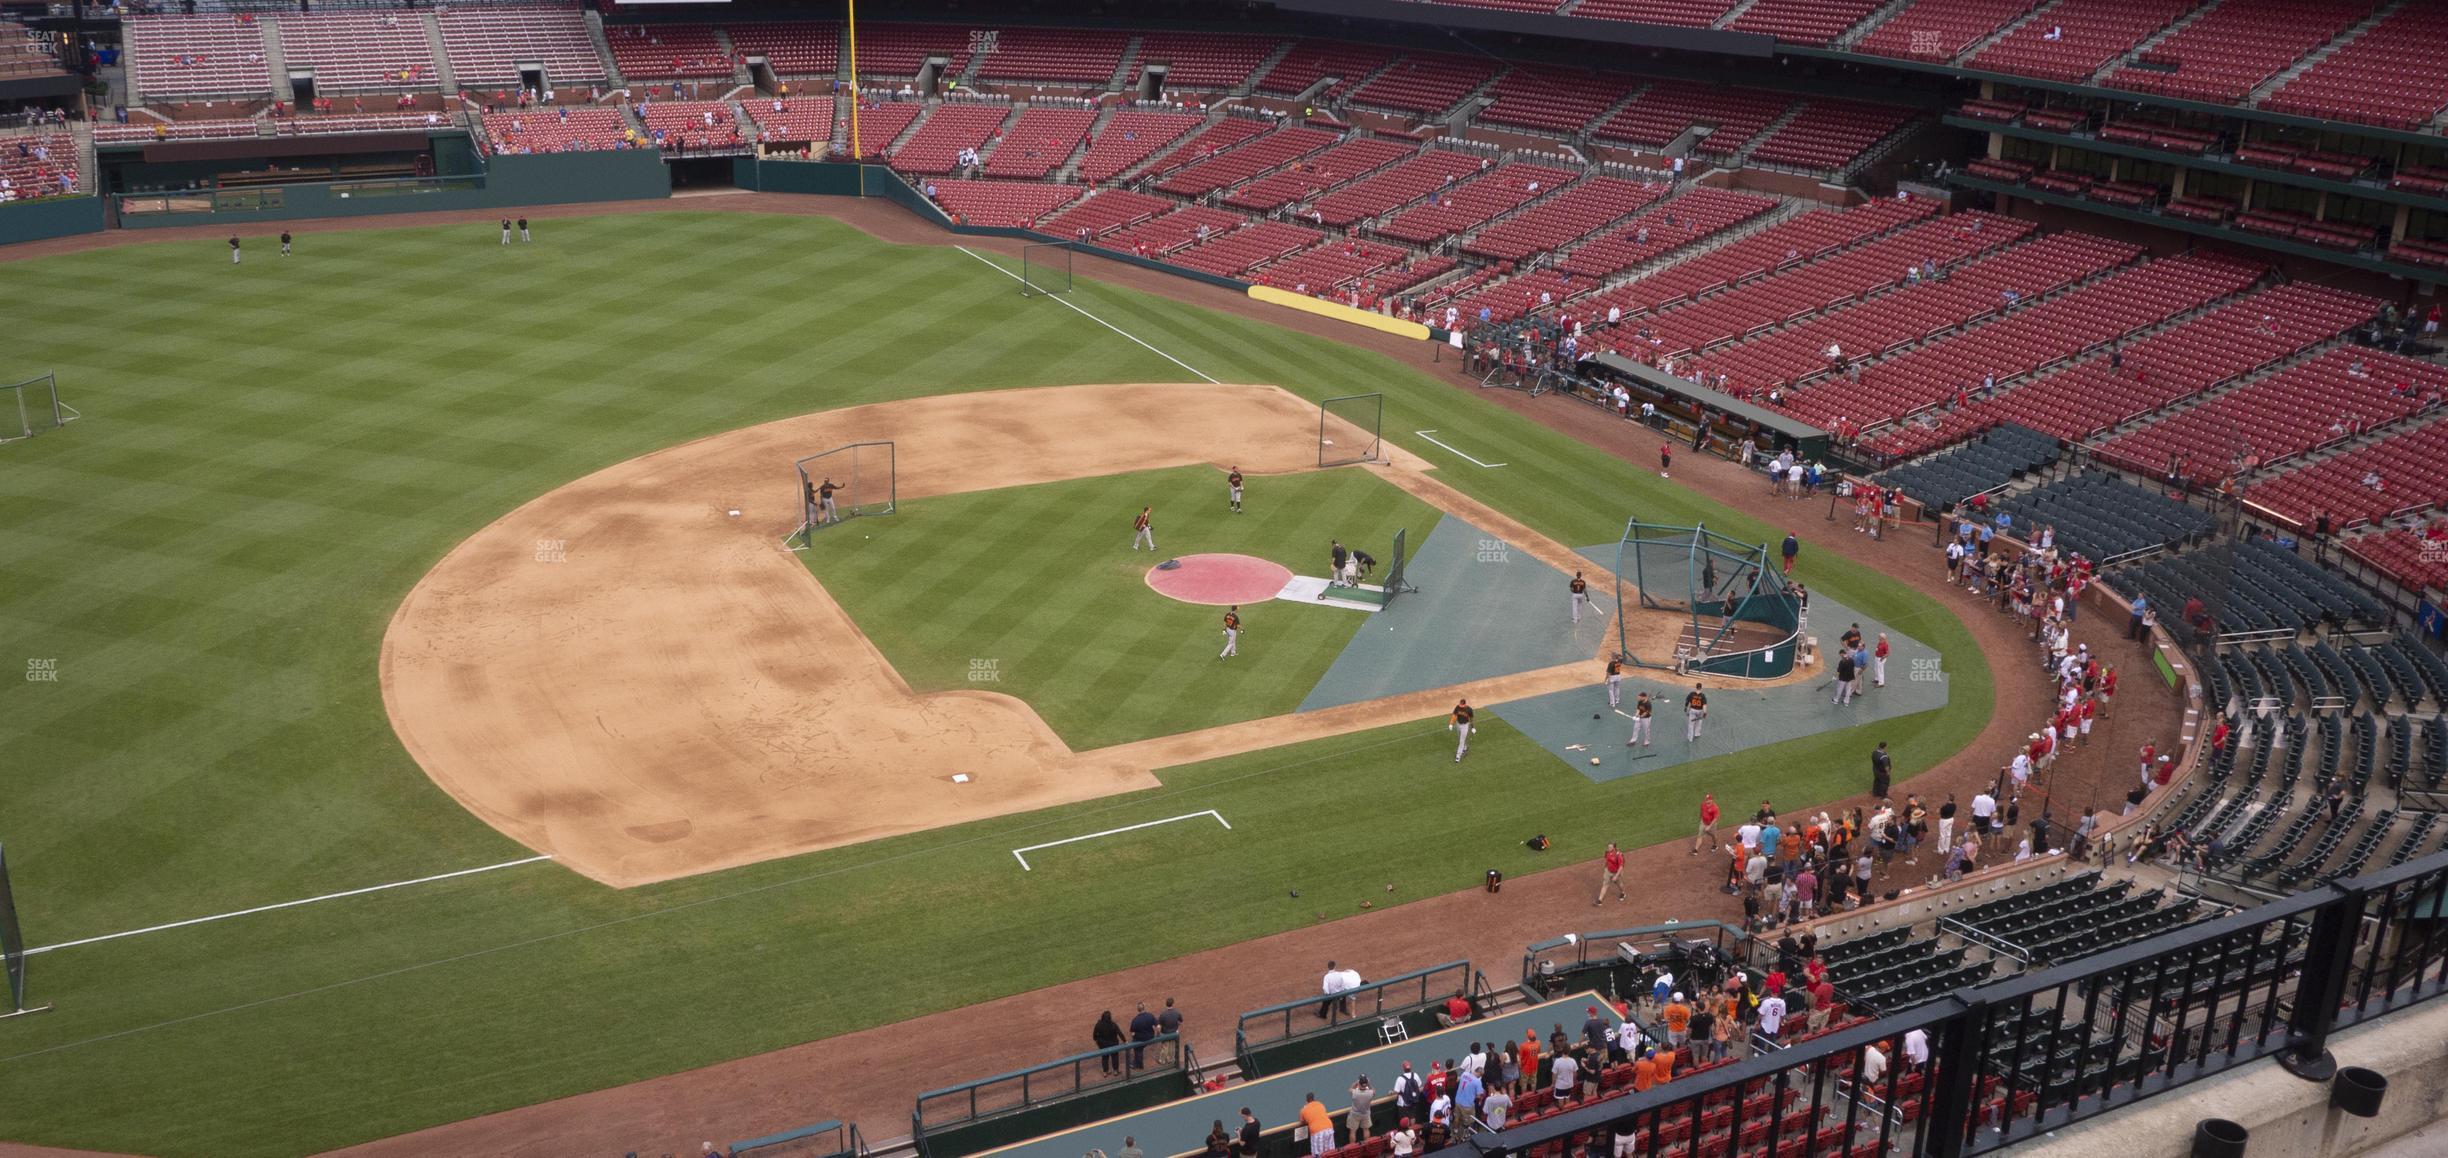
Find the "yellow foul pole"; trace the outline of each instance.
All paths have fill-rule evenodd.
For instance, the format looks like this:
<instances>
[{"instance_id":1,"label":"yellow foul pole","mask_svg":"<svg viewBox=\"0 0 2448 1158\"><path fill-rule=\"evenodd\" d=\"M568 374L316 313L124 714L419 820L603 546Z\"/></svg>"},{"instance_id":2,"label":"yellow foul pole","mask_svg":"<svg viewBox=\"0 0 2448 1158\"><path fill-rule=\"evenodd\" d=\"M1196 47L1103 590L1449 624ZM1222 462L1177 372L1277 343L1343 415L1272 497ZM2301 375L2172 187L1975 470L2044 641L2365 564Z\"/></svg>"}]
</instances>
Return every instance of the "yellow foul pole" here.
<instances>
[{"instance_id":1,"label":"yellow foul pole","mask_svg":"<svg viewBox=\"0 0 2448 1158\"><path fill-rule=\"evenodd\" d=\"M862 159L859 120L859 76L857 64L856 0L848 0L848 38L850 82L849 88L850 110L850 144L854 160Z\"/></svg>"}]
</instances>

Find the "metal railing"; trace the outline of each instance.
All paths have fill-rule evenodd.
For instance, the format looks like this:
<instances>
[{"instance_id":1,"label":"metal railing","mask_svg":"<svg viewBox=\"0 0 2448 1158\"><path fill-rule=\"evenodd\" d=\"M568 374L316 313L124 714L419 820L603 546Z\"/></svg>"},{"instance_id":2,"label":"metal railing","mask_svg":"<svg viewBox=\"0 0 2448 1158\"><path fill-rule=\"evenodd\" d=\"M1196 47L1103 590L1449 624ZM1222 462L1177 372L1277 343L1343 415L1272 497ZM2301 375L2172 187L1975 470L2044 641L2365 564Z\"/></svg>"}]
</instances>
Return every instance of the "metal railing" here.
<instances>
[{"instance_id":1,"label":"metal railing","mask_svg":"<svg viewBox=\"0 0 2448 1158\"><path fill-rule=\"evenodd\" d=\"M1188 1073L1194 1061L1185 1041L1177 1034L1161 1034L1152 1039L1081 1053L1024 1069L919 1094L913 1114L913 1130L918 1135L1021 1110L1166 1073Z\"/></svg>"},{"instance_id":2,"label":"metal railing","mask_svg":"<svg viewBox=\"0 0 2448 1158\"><path fill-rule=\"evenodd\" d=\"M1369 982L1331 998L1322 993L1240 1014L1236 1029L1236 1055L1246 1057L1258 1049L1338 1030L1356 1021L1374 1021L1441 1004L1453 996L1472 997L1471 964L1466 960L1445 963L1375 982Z\"/></svg>"},{"instance_id":3,"label":"metal railing","mask_svg":"<svg viewBox=\"0 0 2448 1158\"><path fill-rule=\"evenodd\" d=\"M1735 1153L1761 1145L1781 1158L1864 1152L1870 1145L1939 1158L1986 1152L2183 1087L2188 1083L2268 1057L2307 1080L2324 1081L2336 1070L2326 1048L2330 1033L2448 994L2448 854L2437 855L2189 926L2152 939L1966 990L1909 1011L1829 1033L1775 1052L1678 1076L1672 1084L1616 1097L1497 1133L1480 1131L1441 1152L1449 1158L1502 1157L1561 1144L1573 1152L1628 1135L1643 1153L1722 1135Z\"/></svg>"}]
</instances>

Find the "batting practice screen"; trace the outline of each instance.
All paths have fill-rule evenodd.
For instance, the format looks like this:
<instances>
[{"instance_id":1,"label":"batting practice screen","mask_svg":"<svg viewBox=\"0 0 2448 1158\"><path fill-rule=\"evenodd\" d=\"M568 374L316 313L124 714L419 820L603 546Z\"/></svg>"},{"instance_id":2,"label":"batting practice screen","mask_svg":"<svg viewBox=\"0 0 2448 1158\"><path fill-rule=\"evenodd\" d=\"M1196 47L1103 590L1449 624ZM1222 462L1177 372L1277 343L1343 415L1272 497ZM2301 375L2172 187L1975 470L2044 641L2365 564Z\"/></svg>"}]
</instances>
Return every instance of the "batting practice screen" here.
<instances>
[{"instance_id":1,"label":"batting practice screen","mask_svg":"<svg viewBox=\"0 0 2448 1158\"><path fill-rule=\"evenodd\" d=\"M785 541L794 551L806 548L819 530L853 517L893 514L897 504L897 477L895 444L889 440L851 444L796 460L795 464L802 517L799 527Z\"/></svg>"},{"instance_id":2,"label":"batting practice screen","mask_svg":"<svg viewBox=\"0 0 2448 1158\"><path fill-rule=\"evenodd\" d=\"M4 959L9 989L9 1011L25 1011L25 953L5 857L5 848L0 846L0 959Z\"/></svg>"},{"instance_id":3,"label":"batting practice screen","mask_svg":"<svg viewBox=\"0 0 2448 1158\"><path fill-rule=\"evenodd\" d=\"M1381 447L1382 393L1327 398L1321 403L1318 454L1320 468L1378 461Z\"/></svg>"},{"instance_id":4,"label":"batting practice screen","mask_svg":"<svg viewBox=\"0 0 2448 1158\"><path fill-rule=\"evenodd\" d=\"M1072 288L1072 266L1074 247L1068 243L1039 243L1023 246L1022 296L1068 294Z\"/></svg>"},{"instance_id":5,"label":"batting practice screen","mask_svg":"<svg viewBox=\"0 0 2448 1158\"><path fill-rule=\"evenodd\" d=\"M0 386L0 444L21 440L60 427L79 415L60 401L55 375L46 374L26 381Z\"/></svg>"}]
</instances>

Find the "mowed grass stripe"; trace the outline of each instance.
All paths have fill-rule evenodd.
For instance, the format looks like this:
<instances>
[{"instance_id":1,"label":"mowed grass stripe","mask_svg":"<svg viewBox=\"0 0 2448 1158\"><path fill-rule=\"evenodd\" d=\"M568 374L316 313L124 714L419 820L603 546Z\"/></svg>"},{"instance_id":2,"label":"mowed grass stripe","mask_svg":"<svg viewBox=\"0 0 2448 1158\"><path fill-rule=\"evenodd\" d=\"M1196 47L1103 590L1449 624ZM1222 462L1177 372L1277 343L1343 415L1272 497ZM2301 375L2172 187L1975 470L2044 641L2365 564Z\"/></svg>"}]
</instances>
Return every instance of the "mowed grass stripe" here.
<instances>
[{"instance_id":1,"label":"mowed grass stripe","mask_svg":"<svg viewBox=\"0 0 2448 1158\"><path fill-rule=\"evenodd\" d=\"M0 578L31 573L54 581L0 587L0 636L15 655L61 659L60 684L0 683L12 783L5 838L29 934L41 944L511 858L520 851L437 792L391 738L373 678L382 624L436 557L511 507L594 469L699 436L808 411L924 394L1077 381L1181 381L1179 368L952 251L896 249L820 219L668 214L549 222L534 245L504 252L484 226L305 236L287 264L256 244L236 271L216 243L148 243L10 265L19 316L0 373L55 370L86 422L0 452ZM291 911L37 958L36 995L59 1010L12 1025L0 1055L72 1047L0 1066L0 1137L152 1154L293 1154L743 1055L1338 917L1395 880L1403 899L1470 885L1484 855L1543 830L1574 850L1675 837L1698 788L1802 801L1852 789L1861 739L1841 732L1596 787L1499 724L1474 744L1473 771L1520 787L1451 810L1422 769L1451 769L1445 733L1428 722L1163 773L1166 788L619 893L555 871ZM1085 281L1076 301L1220 379L1277 382L1311 398L1382 389L1391 439L1430 426L1488 440L1516 466L1442 471L1446 480L1568 544L1609 541L1632 510L1695 515L1732 534L1769 533L1662 480L1369 353ZM1105 690L1078 712L1087 729L1144 727L1174 704L1114 678L1124 656L1189 657L1214 674L1170 689L1169 701L1246 707L1305 689L1333 647L1302 656L1272 607L1254 614L1249 666L1215 663L1212 612L1119 637L1062 674ZM1249 831L1131 885L1021 881L1009 847L1212 805ZM1889 727L1903 773L1951 752L1987 720L1989 684L1966 634L1944 613L1923 619L1955 678L1953 707ZM1007 579L987 560L953 600L979 642L1013 655L1111 620L1089 613L998 626L964 604L1005 606ZM1874 570L1814 556L1803 566L1813 587L1880 615L1930 613ZM1048 535L1083 557L1127 545L1127 512ZM1318 841L1316 815L1379 817ZM1193 528L1168 514L1159 539L1174 552ZM657 307L690 324L645 335ZM1275 517L1259 478L1249 522ZM964 964L914 975L910 960ZM1509 874L1543 863L1508 851Z\"/></svg>"}]
</instances>

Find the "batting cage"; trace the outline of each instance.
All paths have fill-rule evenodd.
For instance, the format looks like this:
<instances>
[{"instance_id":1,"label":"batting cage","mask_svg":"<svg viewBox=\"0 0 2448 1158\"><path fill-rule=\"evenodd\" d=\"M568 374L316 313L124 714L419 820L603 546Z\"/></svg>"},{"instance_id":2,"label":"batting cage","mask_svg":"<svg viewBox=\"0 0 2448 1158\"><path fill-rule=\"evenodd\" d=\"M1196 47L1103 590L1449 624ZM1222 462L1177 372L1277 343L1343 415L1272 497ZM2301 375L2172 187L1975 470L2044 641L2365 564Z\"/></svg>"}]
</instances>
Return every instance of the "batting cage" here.
<instances>
[{"instance_id":1,"label":"batting cage","mask_svg":"<svg viewBox=\"0 0 2448 1158\"><path fill-rule=\"evenodd\" d=\"M1380 461L1383 396L1379 392L1325 399L1321 404L1318 443L1318 464L1321 468Z\"/></svg>"},{"instance_id":2,"label":"batting cage","mask_svg":"<svg viewBox=\"0 0 2448 1158\"><path fill-rule=\"evenodd\" d=\"M1680 526L1630 519L1619 543L1615 574L1619 650L1627 661L1638 666L1757 679L1775 678L1792 672L1805 615L1765 544L1748 544L1710 532L1702 525ZM1655 618L1625 614L1634 608L1673 613L1683 620L1669 656L1658 654L1654 643L1645 657L1634 645L1635 634L1651 639Z\"/></svg>"},{"instance_id":3,"label":"batting cage","mask_svg":"<svg viewBox=\"0 0 2448 1158\"><path fill-rule=\"evenodd\" d=\"M869 441L850 444L796 460L795 465L802 516L800 524L784 542L793 551L806 549L820 530L854 517L892 514L898 502L895 445L892 441Z\"/></svg>"},{"instance_id":4,"label":"batting cage","mask_svg":"<svg viewBox=\"0 0 2448 1158\"><path fill-rule=\"evenodd\" d=\"M1023 297L1068 294L1072 288L1072 265L1075 249L1071 243L1037 243L1024 245L1021 293Z\"/></svg>"}]
</instances>

